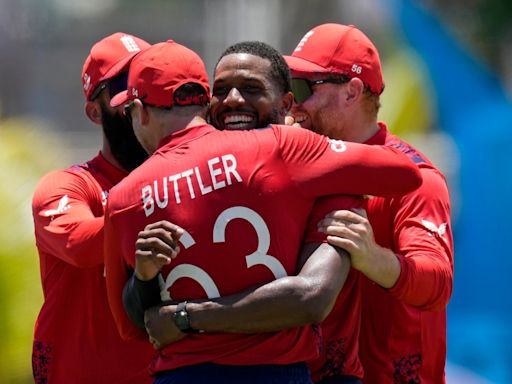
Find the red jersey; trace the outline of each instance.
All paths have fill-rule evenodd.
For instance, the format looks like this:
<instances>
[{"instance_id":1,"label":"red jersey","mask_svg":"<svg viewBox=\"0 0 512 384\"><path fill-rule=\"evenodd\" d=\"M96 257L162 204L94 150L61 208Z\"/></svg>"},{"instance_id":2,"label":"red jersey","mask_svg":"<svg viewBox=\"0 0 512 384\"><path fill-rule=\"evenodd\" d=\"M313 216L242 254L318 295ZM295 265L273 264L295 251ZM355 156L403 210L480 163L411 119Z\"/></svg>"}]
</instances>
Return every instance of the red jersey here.
<instances>
[{"instance_id":1,"label":"red jersey","mask_svg":"<svg viewBox=\"0 0 512 384\"><path fill-rule=\"evenodd\" d=\"M317 382L332 376L350 376L363 378L363 368L358 354L361 310L361 300L360 273L351 267L347 278L330 313L320 325L321 329L321 349L318 357L308 362L313 381ZM366 208L364 199L351 196L333 196L319 199L315 205L311 216L305 241L309 243L318 243L325 242L325 234L318 231L317 224L329 213L334 210L358 208Z\"/></svg>"},{"instance_id":2,"label":"red jersey","mask_svg":"<svg viewBox=\"0 0 512 384\"><path fill-rule=\"evenodd\" d=\"M434 384L444 383L444 372L446 356L446 306L452 293L453 275L453 242L451 230L449 193L444 177L424 155L389 132L382 122L380 131L366 143L379 144L397 148L407 154L420 168L423 178L423 184L419 189L404 196L393 198L371 198L368 203L368 215L373 228L376 242L383 247L393 250L398 257L401 265L401 274L396 284L390 289L384 289L362 275L362 321L360 337L360 355L364 369L364 382L372 384L411 383Z\"/></svg>"},{"instance_id":3,"label":"red jersey","mask_svg":"<svg viewBox=\"0 0 512 384\"><path fill-rule=\"evenodd\" d=\"M136 234L148 224L165 219L178 224L188 232L181 239L181 254L162 270L162 298L179 301L224 296L294 273L305 227L316 197L336 193L359 194L363 193L395 195L415 188L419 182L417 169L396 150L331 140L308 131L280 126L272 126L266 129L245 131L219 131L208 125L190 127L174 133L162 140L159 150L111 191L106 215L105 234L107 281L109 300L119 329L124 337L146 336L132 325L124 311L122 303L122 290L134 264ZM285 364L307 360L317 355L317 335L311 326L275 332L256 334L234 334L222 333L192 334L160 351L152 367L154 372L207 362L230 365ZM382 169L383 162L391 166Z\"/></svg>"},{"instance_id":4,"label":"red jersey","mask_svg":"<svg viewBox=\"0 0 512 384\"><path fill-rule=\"evenodd\" d=\"M33 349L33 372L36 383L118 383L129 384L149 383L151 379L146 368L154 351L145 342L124 342L118 333L108 304L104 271L103 243L104 209L109 189L127 174L114 167L99 154L89 162L48 174L40 181L33 198L33 212L36 242L39 254L44 302L36 322Z\"/></svg>"}]
</instances>

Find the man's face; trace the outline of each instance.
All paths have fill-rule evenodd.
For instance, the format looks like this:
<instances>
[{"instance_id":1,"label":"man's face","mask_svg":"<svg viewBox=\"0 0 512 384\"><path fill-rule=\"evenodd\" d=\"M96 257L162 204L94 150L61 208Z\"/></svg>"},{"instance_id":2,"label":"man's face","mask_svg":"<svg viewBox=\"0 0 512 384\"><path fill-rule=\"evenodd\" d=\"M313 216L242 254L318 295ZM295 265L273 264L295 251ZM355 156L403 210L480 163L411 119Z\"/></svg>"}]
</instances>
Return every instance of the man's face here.
<instances>
[{"instance_id":1,"label":"man's face","mask_svg":"<svg viewBox=\"0 0 512 384\"><path fill-rule=\"evenodd\" d=\"M108 92L103 92L98 98L101 110L102 122L103 131L109 143L112 154L123 168L129 172L138 167L149 156L140 144L135 135L131 124L120 110L110 107L110 97Z\"/></svg>"},{"instance_id":2,"label":"man's face","mask_svg":"<svg viewBox=\"0 0 512 384\"><path fill-rule=\"evenodd\" d=\"M242 53L228 54L221 59L216 68L210 110L210 116L212 124L219 129L236 130L244 130L264 127L270 124L283 124L287 109L285 97L279 86L270 74L271 65L269 60L254 55Z\"/></svg>"},{"instance_id":3,"label":"man's face","mask_svg":"<svg viewBox=\"0 0 512 384\"><path fill-rule=\"evenodd\" d=\"M292 72L292 84L294 79L304 79L309 80L311 95L306 99L301 102L294 101L290 113L293 117L296 123L299 123L302 127L327 136L334 139L344 139L345 126L347 119L346 112L342 106L343 84L328 83L314 84L315 81L327 79L329 75L323 74L314 74L306 75Z\"/></svg>"}]
</instances>

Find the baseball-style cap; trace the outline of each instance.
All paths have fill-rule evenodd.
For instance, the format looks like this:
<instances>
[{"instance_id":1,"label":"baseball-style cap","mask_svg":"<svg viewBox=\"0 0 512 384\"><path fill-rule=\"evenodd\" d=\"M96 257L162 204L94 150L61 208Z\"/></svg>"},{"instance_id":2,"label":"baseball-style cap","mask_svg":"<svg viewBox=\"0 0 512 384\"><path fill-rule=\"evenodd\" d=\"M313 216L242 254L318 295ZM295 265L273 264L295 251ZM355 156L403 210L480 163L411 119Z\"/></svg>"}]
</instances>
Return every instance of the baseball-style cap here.
<instances>
[{"instance_id":1,"label":"baseball-style cap","mask_svg":"<svg viewBox=\"0 0 512 384\"><path fill-rule=\"evenodd\" d=\"M164 42L153 45L136 56L130 64L127 90L118 94L111 99L111 106L116 107L138 98L146 104L158 107L170 107L175 104L184 105L202 105L210 100L210 91L207 72L202 59L192 50L171 40ZM197 83L205 90L205 98L195 98L179 101L175 100L174 93L178 88L187 83Z\"/></svg>"},{"instance_id":2,"label":"baseball-style cap","mask_svg":"<svg viewBox=\"0 0 512 384\"><path fill-rule=\"evenodd\" d=\"M307 32L296 47L291 56L285 56L286 62L292 71L307 73L333 73L347 75L352 78L357 77L377 95L381 94L384 88L384 83L379 55L375 46L365 34L353 25L345 25L329 23L320 25Z\"/></svg>"},{"instance_id":3,"label":"baseball-style cap","mask_svg":"<svg viewBox=\"0 0 512 384\"><path fill-rule=\"evenodd\" d=\"M112 78L127 70L130 60L142 50L148 48L150 44L139 38L122 32L118 32L104 38L92 46L89 56L85 60L82 72L82 78L83 90L87 100L90 100L92 95L97 87L104 81Z\"/></svg>"}]
</instances>

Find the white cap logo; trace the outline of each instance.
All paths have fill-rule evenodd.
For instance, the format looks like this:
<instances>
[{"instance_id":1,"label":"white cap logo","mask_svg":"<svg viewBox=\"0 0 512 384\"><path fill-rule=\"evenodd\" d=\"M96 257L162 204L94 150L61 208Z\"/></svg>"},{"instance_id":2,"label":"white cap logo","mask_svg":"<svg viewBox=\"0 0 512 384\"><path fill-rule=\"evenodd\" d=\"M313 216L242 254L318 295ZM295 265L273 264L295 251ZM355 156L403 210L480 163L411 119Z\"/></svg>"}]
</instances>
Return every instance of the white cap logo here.
<instances>
[{"instance_id":1,"label":"white cap logo","mask_svg":"<svg viewBox=\"0 0 512 384\"><path fill-rule=\"evenodd\" d=\"M120 40L127 50L129 52L137 52L141 50L135 41L133 37L128 35L125 35L121 37Z\"/></svg>"},{"instance_id":2,"label":"white cap logo","mask_svg":"<svg viewBox=\"0 0 512 384\"><path fill-rule=\"evenodd\" d=\"M83 87L86 92L89 89L91 81L91 78L86 72L83 77Z\"/></svg>"},{"instance_id":3,"label":"white cap logo","mask_svg":"<svg viewBox=\"0 0 512 384\"><path fill-rule=\"evenodd\" d=\"M133 96L138 97L138 90L136 88L132 88L131 92Z\"/></svg>"},{"instance_id":4,"label":"white cap logo","mask_svg":"<svg viewBox=\"0 0 512 384\"><path fill-rule=\"evenodd\" d=\"M304 35L304 36L300 41L294 51L294 52L298 52L302 50L303 47L308 40L314 33L314 31L312 30L308 32Z\"/></svg>"}]
</instances>

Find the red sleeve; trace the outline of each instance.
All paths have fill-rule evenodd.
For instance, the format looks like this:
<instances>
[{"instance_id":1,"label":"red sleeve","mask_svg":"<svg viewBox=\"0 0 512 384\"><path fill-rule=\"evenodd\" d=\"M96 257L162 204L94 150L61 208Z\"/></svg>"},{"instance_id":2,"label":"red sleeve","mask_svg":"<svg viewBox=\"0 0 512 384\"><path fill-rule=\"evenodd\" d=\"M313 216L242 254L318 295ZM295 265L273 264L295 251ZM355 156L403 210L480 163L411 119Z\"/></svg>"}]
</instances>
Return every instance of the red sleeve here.
<instances>
[{"instance_id":1,"label":"red sleeve","mask_svg":"<svg viewBox=\"0 0 512 384\"><path fill-rule=\"evenodd\" d=\"M115 322L121 337L125 340L129 340L137 338L143 340L147 340L147 336L145 332L136 327L130 320L124 308L122 298L123 289L133 272L133 268L127 264L123 255L121 246L123 239L119 238L118 234L123 230L119 228L114 228L112 221L111 213L108 208L110 202L107 206L107 213L105 219L105 264L106 276L107 294L110 307ZM110 195L110 199L114 196Z\"/></svg>"},{"instance_id":2,"label":"red sleeve","mask_svg":"<svg viewBox=\"0 0 512 384\"><path fill-rule=\"evenodd\" d=\"M437 171L430 169L423 169L423 185L417 190L401 199L395 218L394 240L397 245L397 252L401 267L401 274L396 284L389 291L392 295L408 304L423 310L435 310L444 309L448 302L452 292L453 282L453 242L450 215L449 193L444 178Z\"/></svg>"},{"instance_id":3,"label":"red sleeve","mask_svg":"<svg viewBox=\"0 0 512 384\"><path fill-rule=\"evenodd\" d=\"M319 243L326 242L326 234L318 231L317 224L329 213L335 210L349 210L353 208L365 208L365 199L359 196L337 195L321 197L316 201L309 218L304 240L305 243Z\"/></svg>"},{"instance_id":4,"label":"red sleeve","mask_svg":"<svg viewBox=\"0 0 512 384\"><path fill-rule=\"evenodd\" d=\"M103 211L101 203L101 193L98 185L76 173L68 171L56 171L45 176L41 181L35 191L32 203L35 230L36 244L40 251L51 254L76 267L85 268L103 264Z\"/></svg>"},{"instance_id":5,"label":"red sleeve","mask_svg":"<svg viewBox=\"0 0 512 384\"><path fill-rule=\"evenodd\" d=\"M274 127L280 148L280 152L288 170L291 180L298 184L304 194L312 196L320 196L338 194L388 196L395 196L404 194L412 191L421 185L421 174L416 165L403 153L397 149L389 147L344 142L339 140L333 140L304 129L284 128L280 126Z\"/></svg>"}]
</instances>

